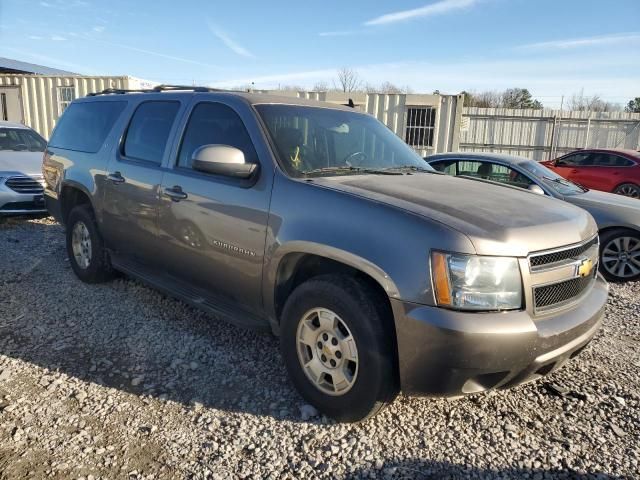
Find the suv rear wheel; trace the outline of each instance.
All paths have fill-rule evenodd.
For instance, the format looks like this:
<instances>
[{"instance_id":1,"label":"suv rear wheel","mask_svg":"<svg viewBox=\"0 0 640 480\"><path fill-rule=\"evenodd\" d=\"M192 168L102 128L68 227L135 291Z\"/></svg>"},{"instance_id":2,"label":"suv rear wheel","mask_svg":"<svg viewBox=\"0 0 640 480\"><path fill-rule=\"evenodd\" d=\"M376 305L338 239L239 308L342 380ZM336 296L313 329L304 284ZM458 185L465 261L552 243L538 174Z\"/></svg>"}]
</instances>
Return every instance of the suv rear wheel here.
<instances>
[{"instance_id":1,"label":"suv rear wheel","mask_svg":"<svg viewBox=\"0 0 640 480\"><path fill-rule=\"evenodd\" d=\"M292 381L304 398L321 412L339 421L350 422L361 421L374 415L395 398L398 392L395 364L395 336L391 322L382 303L366 285L351 277L335 275L326 275L311 279L296 288L287 301L283 312L281 336L281 350Z\"/></svg>"},{"instance_id":2,"label":"suv rear wheel","mask_svg":"<svg viewBox=\"0 0 640 480\"><path fill-rule=\"evenodd\" d=\"M605 232L600 238L601 247L600 258L601 272L607 280L615 282L634 281L640 279L640 234L634 231L625 229L616 229Z\"/></svg>"},{"instance_id":3,"label":"suv rear wheel","mask_svg":"<svg viewBox=\"0 0 640 480\"><path fill-rule=\"evenodd\" d=\"M66 224L66 245L69 261L74 272L82 281L89 283L100 283L111 279L115 276L103 244L102 238L98 230L95 218L89 205L80 205L73 208L68 217Z\"/></svg>"}]
</instances>

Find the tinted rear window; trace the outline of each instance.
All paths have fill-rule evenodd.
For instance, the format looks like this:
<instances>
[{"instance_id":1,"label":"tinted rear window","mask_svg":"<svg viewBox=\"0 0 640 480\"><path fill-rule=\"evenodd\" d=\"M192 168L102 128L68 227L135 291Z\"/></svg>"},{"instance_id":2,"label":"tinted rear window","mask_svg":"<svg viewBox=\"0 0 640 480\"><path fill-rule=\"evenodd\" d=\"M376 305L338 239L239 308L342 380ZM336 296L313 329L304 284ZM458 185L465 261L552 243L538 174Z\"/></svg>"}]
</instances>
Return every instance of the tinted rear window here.
<instances>
[{"instance_id":1,"label":"tinted rear window","mask_svg":"<svg viewBox=\"0 0 640 480\"><path fill-rule=\"evenodd\" d=\"M100 150L109 132L127 104L126 102L105 101L101 102L74 103L69 106L61 117L49 143L51 146L71 150L94 153Z\"/></svg>"}]
</instances>

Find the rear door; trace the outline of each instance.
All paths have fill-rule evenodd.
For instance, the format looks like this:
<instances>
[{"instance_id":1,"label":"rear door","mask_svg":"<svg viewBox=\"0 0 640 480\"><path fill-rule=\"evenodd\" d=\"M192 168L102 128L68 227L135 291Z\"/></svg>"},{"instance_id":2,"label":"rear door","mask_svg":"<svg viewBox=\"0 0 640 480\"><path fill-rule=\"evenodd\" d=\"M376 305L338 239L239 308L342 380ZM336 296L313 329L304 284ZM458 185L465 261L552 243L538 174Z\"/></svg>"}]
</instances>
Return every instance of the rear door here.
<instances>
[{"instance_id":1,"label":"rear door","mask_svg":"<svg viewBox=\"0 0 640 480\"><path fill-rule=\"evenodd\" d=\"M273 174L273 165L255 117L247 104L230 99L217 101L194 101L185 125L181 139L174 148L174 163L163 177L159 216L159 226L162 243L161 255L170 275L189 285L216 297L218 305L225 302L258 313L262 307L261 282L266 233ZM199 172L191 168L192 153L198 148L210 144L221 144L238 148L244 153L246 161L261 164L258 177L248 181ZM175 192L181 192L181 198L176 198Z\"/></svg>"},{"instance_id":2,"label":"rear door","mask_svg":"<svg viewBox=\"0 0 640 480\"><path fill-rule=\"evenodd\" d=\"M116 252L118 256L150 265L157 261L158 247L157 224L158 202L163 173L162 163L167 153L167 145L175 127L177 117L182 105L179 100L168 99L143 101L136 106L120 143L116 147L107 167L103 206L103 235L108 247Z\"/></svg>"},{"instance_id":3,"label":"rear door","mask_svg":"<svg viewBox=\"0 0 640 480\"><path fill-rule=\"evenodd\" d=\"M632 161L614 153L602 152L593 152L590 163L594 166L586 170L581 176L585 182L589 182L592 186L591 188L608 192L612 192L619 185L629 181L629 167L635 165Z\"/></svg>"}]
</instances>

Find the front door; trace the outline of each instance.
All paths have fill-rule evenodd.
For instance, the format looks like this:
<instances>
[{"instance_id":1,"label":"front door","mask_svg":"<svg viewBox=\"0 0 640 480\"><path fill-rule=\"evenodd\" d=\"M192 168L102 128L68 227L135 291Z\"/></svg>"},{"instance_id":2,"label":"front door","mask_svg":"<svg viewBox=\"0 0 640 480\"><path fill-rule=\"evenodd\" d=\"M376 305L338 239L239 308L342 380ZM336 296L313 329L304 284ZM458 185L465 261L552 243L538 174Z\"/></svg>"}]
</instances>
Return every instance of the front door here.
<instances>
[{"instance_id":1,"label":"front door","mask_svg":"<svg viewBox=\"0 0 640 480\"><path fill-rule=\"evenodd\" d=\"M163 176L159 214L159 230L162 246L162 256L170 275L219 299L254 312L261 310L261 281L269 203L272 181L272 163L264 151L259 159L253 139L259 138L260 133L255 119L247 107L216 102L196 102L191 111L181 141L175 149L175 164ZM192 155L197 148L210 144L221 144L238 148L244 153L246 161L262 165L257 177L251 181L229 178L195 171L191 167Z\"/></svg>"},{"instance_id":2,"label":"front door","mask_svg":"<svg viewBox=\"0 0 640 480\"><path fill-rule=\"evenodd\" d=\"M150 265L158 259L157 213L159 193L163 174L162 164L170 134L181 105L179 101L147 101L138 105L132 117L122 142L108 164L105 183L103 207L103 234L107 247L113 250L118 256Z\"/></svg>"}]
</instances>

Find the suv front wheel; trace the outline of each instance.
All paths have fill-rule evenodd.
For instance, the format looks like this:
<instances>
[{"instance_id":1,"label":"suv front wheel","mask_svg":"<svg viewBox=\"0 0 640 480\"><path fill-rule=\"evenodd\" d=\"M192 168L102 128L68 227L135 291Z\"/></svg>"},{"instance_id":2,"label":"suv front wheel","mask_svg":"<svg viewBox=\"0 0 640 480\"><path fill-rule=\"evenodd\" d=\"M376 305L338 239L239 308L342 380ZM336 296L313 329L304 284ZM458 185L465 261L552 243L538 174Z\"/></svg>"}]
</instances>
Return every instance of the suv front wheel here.
<instances>
[{"instance_id":1,"label":"suv front wheel","mask_svg":"<svg viewBox=\"0 0 640 480\"><path fill-rule=\"evenodd\" d=\"M104 247L103 241L98 229L92 209L87 205L78 205L71 210L66 223L66 248L70 264L75 274L83 281L89 283L100 283L111 279L115 275Z\"/></svg>"},{"instance_id":2,"label":"suv front wheel","mask_svg":"<svg viewBox=\"0 0 640 480\"><path fill-rule=\"evenodd\" d=\"M395 398L398 392L395 362L394 334L392 320L378 297L366 285L351 277L334 275L326 275L311 279L297 287L287 301L283 312L281 335L281 350L292 381L304 398L321 412L339 421L346 422L361 421L374 415Z\"/></svg>"}]
</instances>

